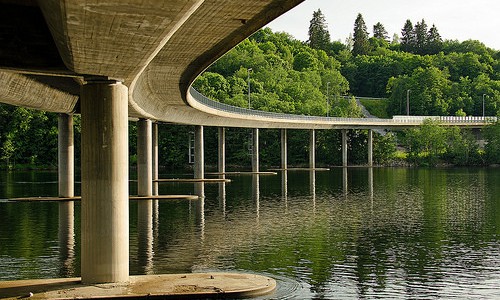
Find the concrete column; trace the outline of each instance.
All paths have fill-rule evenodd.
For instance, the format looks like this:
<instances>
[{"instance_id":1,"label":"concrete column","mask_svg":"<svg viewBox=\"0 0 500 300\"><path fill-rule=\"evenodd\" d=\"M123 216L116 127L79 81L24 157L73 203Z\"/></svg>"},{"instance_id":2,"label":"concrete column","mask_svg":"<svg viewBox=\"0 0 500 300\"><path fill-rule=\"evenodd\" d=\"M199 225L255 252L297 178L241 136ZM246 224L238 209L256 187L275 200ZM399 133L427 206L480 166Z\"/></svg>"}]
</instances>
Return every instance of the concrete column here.
<instances>
[{"instance_id":1,"label":"concrete column","mask_svg":"<svg viewBox=\"0 0 500 300\"><path fill-rule=\"evenodd\" d=\"M137 126L137 163L138 195L141 196L151 196L153 193L152 189L153 167L152 137L152 124L151 120L143 119L139 119Z\"/></svg>"},{"instance_id":2,"label":"concrete column","mask_svg":"<svg viewBox=\"0 0 500 300\"><path fill-rule=\"evenodd\" d=\"M347 141L347 132L346 128L341 130L342 134L342 165L343 167L347 167L348 165L348 160Z\"/></svg>"},{"instance_id":3,"label":"concrete column","mask_svg":"<svg viewBox=\"0 0 500 300\"><path fill-rule=\"evenodd\" d=\"M253 138L252 143L253 143L252 152L252 172L259 172L259 130L258 128L254 128L252 138Z\"/></svg>"},{"instance_id":4,"label":"concrete column","mask_svg":"<svg viewBox=\"0 0 500 300\"><path fill-rule=\"evenodd\" d=\"M195 139L195 145L194 149L195 153L194 170L194 178L199 179L204 179L204 143L203 130L203 126L199 125L195 126L195 133L194 131Z\"/></svg>"},{"instance_id":5,"label":"concrete column","mask_svg":"<svg viewBox=\"0 0 500 300\"><path fill-rule=\"evenodd\" d=\"M309 165L311 169L314 169L315 167L315 148L316 143L315 136L315 130L311 128L310 132L309 151Z\"/></svg>"},{"instance_id":6,"label":"concrete column","mask_svg":"<svg viewBox=\"0 0 500 300\"><path fill-rule=\"evenodd\" d=\"M153 166L152 169L153 189L153 195L159 195L158 190L158 182L155 181L158 180L158 169L159 165L158 152L158 124L159 123L155 122L152 125L152 162Z\"/></svg>"},{"instance_id":7,"label":"concrete column","mask_svg":"<svg viewBox=\"0 0 500 300\"><path fill-rule=\"evenodd\" d=\"M218 172L224 174L225 172L225 128L223 127L219 127L218 130Z\"/></svg>"},{"instance_id":8,"label":"concrete column","mask_svg":"<svg viewBox=\"0 0 500 300\"><path fill-rule=\"evenodd\" d=\"M281 129L281 169L286 170L287 168L287 129Z\"/></svg>"},{"instance_id":9,"label":"concrete column","mask_svg":"<svg viewBox=\"0 0 500 300\"><path fill-rule=\"evenodd\" d=\"M129 194L128 183L129 170L128 165L128 88L116 80L102 80L88 81L81 89L81 139L82 143L81 182L81 277L84 284L92 283L125 282L129 280L129 221L128 198Z\"/></svg>"},{"instance_id":10,"label":"concrete column","mask_svg":"<svg viewBox=\"0 0 500 300\"><path fill-rule=\"evenodd\" d=\"M58 123L58 189L59 197L74 197L74 143L73 116L66 114L59 114ZM59 203L59 244L60 252L64 262L64 275L74 275L71 271L74 258L74 248L75 244L74 231L74 201L64 201Z\"/></svg>"},{"instance_id":11,"label":"concrete column","mask_svg":"<svg viewBox=\"0 0 500 300\"><path fill-rule=\"evenodd\" d=\"M58 121L58 175L59 197L74 197L74 140L73 119L72 115L64 114L59 114Z\"/></svg>"},{"instance_id":12,"label":"concrete column","mask_svg":"<svg viewBox=\"0 0 500 300\"><path fill-rule=\"evenodd\" d=\"M368 130L368 164L370 167L373 166L373 130L369 129L371 130Z\"/></svg>"}]
</instances>

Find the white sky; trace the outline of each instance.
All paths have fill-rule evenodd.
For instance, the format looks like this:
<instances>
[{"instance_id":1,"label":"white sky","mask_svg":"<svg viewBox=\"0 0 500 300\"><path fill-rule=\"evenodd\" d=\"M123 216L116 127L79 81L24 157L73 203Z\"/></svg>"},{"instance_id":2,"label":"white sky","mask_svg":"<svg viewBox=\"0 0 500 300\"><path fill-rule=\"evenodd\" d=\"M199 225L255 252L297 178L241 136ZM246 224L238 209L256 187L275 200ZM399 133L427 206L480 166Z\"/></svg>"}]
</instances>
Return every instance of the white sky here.
<instances>
[{"instance_id":1,"label":"white sky","mask_svg":"<svg viewBox=\"0 0 500 300\"><path fill-rule=\"evenodd\" d=\"M424 18L430 29L434 23L443 39L455 39L461 41L472 39L479 40L489 47L500 51L500 0L495 0L306 0L288 13L283 15L268 25L274 31L283 31L289 33L299 40L306 41L308 37L308 29L313 12L320 8L326 19L332 40L339 40L343 42L353 32L354 22L358 13L362 14L371 37L373 33L373 25L379 22L383 24L391 40L394 33L401 35L401 30L406 20L410 19L414 25Z\"/></svg>"}]
</instances>

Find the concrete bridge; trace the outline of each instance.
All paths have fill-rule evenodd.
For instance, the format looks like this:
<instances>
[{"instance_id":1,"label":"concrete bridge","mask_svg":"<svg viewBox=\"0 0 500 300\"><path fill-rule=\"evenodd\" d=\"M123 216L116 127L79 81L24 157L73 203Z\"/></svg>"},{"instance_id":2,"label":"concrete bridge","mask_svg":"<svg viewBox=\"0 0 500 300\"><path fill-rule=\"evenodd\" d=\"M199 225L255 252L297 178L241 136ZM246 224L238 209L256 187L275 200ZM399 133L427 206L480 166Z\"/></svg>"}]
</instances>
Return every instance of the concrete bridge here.
<instances>
[{"instance_id":1,"label":"concrete bridge","mask_svg":"<svg viewBox=\"0 0 500 300\"><path fill-rule=\"evenodd\" d=\"M74 174L72 113L82 114L82 213L81 274L83 283L124 282L129 280L128 252L128 118L138 119L138 189L140 197L154 195L152 182L157 176L156 162L157 148L154 121L196 125L196 178L203 178L203 126L220 126L220 170L224 170L224 126L254 128L254 171L258 171L258 128L282 128L282 166L286 167L286 128L311 130L311 167L314 168L314 129L343 129L343 146L346 142L346 129L404 128L422 123L420 119L344 119L281 115L228 108L207 99L189 88L198 75L219 57L257 30L278 16L299 4L303 0L268 0L254 1L232 0L183 0L161 1L114 0L96 1L66 0L22 0L16 1L0 0L0 102L60 113L59 126L59 192L62 197L73 197ZM443 120L445 124L474 127L484 126L484 120L476 119ZM71 202L60 205L60 216L71 215L73 208ZM141 215L151 215L151 203L140 202ZM347 146L343 152L347 164Z\"/></svg>"}]
</instances>

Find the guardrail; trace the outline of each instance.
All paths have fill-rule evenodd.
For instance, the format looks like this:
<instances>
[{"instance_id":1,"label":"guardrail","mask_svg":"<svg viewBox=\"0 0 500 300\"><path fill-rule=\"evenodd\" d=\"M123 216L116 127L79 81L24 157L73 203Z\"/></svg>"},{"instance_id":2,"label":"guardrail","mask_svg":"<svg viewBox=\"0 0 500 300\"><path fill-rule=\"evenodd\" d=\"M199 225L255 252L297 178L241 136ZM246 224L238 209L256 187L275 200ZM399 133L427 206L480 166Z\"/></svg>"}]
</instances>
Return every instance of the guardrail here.
<instances>
[{"instance_id":1,"label":"guardrail","mask_svg":"<svg viewBox=\"0 0 500 300\"><path fill-rule=\"evenodd\" d=\"M486 125L492 123L497 122L497 117L482 117L468 116L464 117L446 116L395 116L391 119L369 118L353 118L327 117L289 114L270 112L250 109L238 107L215 101L205 96L192 87L190 89L190 93L194 100L210 108L226 112L242 115L287 120L308 121L312 123L316 122L316 121L359 125L364 124L386 123L416 125L423 123L427 119L437 120L442 123L451 124L449 123L464 124L474 124L483 123Z\"/></svg>"}]
</instances>

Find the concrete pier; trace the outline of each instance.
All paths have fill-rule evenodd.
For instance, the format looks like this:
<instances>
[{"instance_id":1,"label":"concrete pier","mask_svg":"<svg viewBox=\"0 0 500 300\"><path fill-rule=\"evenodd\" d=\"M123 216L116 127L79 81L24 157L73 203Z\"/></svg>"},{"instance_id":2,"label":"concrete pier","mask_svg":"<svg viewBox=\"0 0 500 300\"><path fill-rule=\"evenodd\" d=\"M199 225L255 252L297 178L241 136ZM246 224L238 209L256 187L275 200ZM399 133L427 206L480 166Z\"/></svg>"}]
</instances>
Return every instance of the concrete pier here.
<instances>
[{"instance_id":1,"label":"concrete pier","mask_svg":"<svg viewBox=\"0 0 500 300\"><path fill-rule=\"evenodd\" d=\"M223 127L219 127L218 130L218 172L222 174L226 173L225 172L225 128Z\"/></svg>"},{"instance_id":2,"label":"concrete pier","mask_svg":"<svg viewBox=\"0 0 500 300\"><path fill-rule=\"evenodd\" d=\"M58 189L59 197L69 198L74 197L74 139L73 116L66 114L59 114L58 121ZM74 201L61 201L59 204L59 216L58 233L60 254L64 262L64 270L67 275L72 275L71 271L75 255L74 248L75 244L74 229Z\"/></svg>"},{"instance_id":3,"label":"concrete pier","mask_svg":"<svg viewBox=\"0 0 500 300\"><path fill-rule=\"evenodd\" d=\"M82 164L81 171L82 177L81 192L82 196L81 207L81 270L82 282L86 284L91 283L127 282L129 278L129 246L128 173L128 88L116 80L89 80L81 88L81 118Z\"/></svg>"},{"instance_id":4,"label":"concrete pier","mask_svg":"<svg viewBox=\"0 0 500 300\"><path fill-rule=\"evenodd\" d=\"M152 129L152 124L151 120L143 119L139 119L137 126L137 169L138 191L138 196L149 196L153 195L153 170Z\"/></svg>"},{"instance_id":5,"label":"concrete pier","mask_svg":"<svg viewBox=\"0 0 500 300\"><path fill-rule=\"evenodd\" d=\"M311 169L315 169L315 157L316 147L315 130L313 129L310 130L309 147L309 165Z\"/></svg>"},{"instance_id":6,"label":"concrete pier","mask_svg":"<svg viewBox=\"0 0 500 300\"><path fill-rule=\"evenodd\" d=\"M259 130L258 128L254 128L252 132L252 145L253 143L252 152L252 172L259 172Z\"/></svg>"},{"instance_id":7,"label":"concrete pier","mask_svg":"<svg viewBox=\"0 0 500 300\"><path fill-rule=\"evenodd\" d=\"M341 131L342 135L342 165L343 167L347 167L348 165L348 154L347 135L347 131L346 129L342 129Z\"/></svg>"},{"instance_id":8,"label":"concrete pier","mask_svg":"<svg viewBox=\"0 0 500 300\"><path fill-rule=\"evenodd\" d=\"M286 170L287 168L287 129L281 129L281 169Z\"/></svg>"},{"instance_id":9,"label":"concrete pier","mask_svg":"<svg viewBox=\"0 0 500 300\"><path fill-rule=\"evenodd\" d=\"M194 178L197 179L203 179L204 177L204 130L203 126L197 125L194 132L195 143L194 152L195 150L194 172Z\"/></svg>"},{"instance_id":10,"label":"concrete pier","mask_svg":"<svg viewBox=\"0 0 500 300\"><path fill-rule=\"evenodd\" d=\"M152 126L152 169L153 191L153 195L159 195L158 190L158 184L159 183L154 180L158 180L159 176L158 175L159 164L158 149L158 123L153 121Z\"/></svg>"},{"instance_id":11,"label":"concrete pier","mask_svg":"<svg viewBox=\"0 0 500 300\"><path fill-rule=\"evenodd\" d=\"M368 166L373 166L373 130L369 129L371 130L368 130Z\"/></svg>"}]
</instances>

